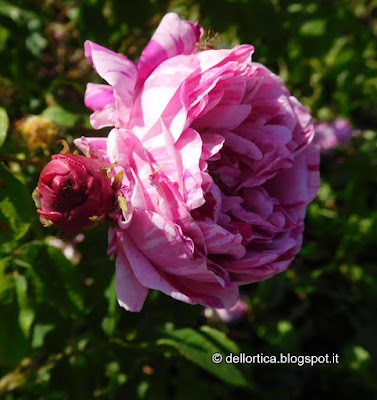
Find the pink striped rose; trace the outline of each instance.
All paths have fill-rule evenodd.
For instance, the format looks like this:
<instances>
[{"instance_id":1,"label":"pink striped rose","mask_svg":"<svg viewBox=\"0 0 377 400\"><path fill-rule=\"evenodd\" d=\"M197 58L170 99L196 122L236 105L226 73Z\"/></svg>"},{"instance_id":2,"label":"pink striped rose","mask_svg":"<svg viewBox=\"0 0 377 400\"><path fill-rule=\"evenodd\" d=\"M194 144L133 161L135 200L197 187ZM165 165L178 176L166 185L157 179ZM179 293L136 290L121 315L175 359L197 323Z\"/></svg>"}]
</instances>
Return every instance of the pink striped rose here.
<instances>
[{"instance_id":1,"label":"pink striped rose","mask_svg":"<svg viewBox=\"0 0 377 400\"><path fill-rule=\"evenodd\" d=\"M93 110L91 121L94 128L113 127L107 138L82 138L75 141L82 151L106 165L114 163L113 176L124 171L117 195L121 205L116 227L109 230L109 253L116 254L116 287L119 304L128 310L140 311L150 289L156 289L184 302L218 308L231 308L239 298L238 286L270 278L287 268L301 247L306 207L315 197L319 184L319 151L310 144L314 133L311 117L303 105L291 95L281 79L262 65L251 61L253 46L243 45L230 49L200 51L199 44L203 31L199 25L181 19L171 12L165 16L136 64L125 57L89 41L85 43L86 55L99 75L106 81L106 85L88 83L85 104Z\"/></svg>"}]
</instances>

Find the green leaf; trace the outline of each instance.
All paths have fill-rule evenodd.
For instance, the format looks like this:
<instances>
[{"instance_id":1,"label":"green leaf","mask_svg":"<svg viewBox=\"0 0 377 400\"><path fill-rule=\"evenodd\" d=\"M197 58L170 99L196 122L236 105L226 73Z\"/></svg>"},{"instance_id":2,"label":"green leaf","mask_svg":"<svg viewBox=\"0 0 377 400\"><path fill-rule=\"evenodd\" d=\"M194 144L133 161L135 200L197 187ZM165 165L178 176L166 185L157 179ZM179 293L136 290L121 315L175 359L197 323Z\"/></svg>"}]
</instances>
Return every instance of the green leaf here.
<instances>
[{"instance_id":1,"label":"green leaf","mask_svg":"<svg viewBox=\"0 0 377 400\"><path fill-rule=\"evenodd\" d=\"M81 116L78 114L73 113L66 110L60 105L56 104L48 107L42 112L42 116L55 122L57 125L67 127L74 127L77 123Z\"/></svg>"},{"instance_id":2,"label":"green leaf","mask_svg":"<svg viewBox=\"0 0 377 400\"><path fill-rule=\"evenodd\" d=\"M14 284L14 280L12 276L11 275L8 275L4 276L0 276L0 304L7 304L12 301L13 297Z\"/></svg>"},{"instance_id":3,"label":"green leaf","mask_svg":"<svg viewBox=\"0 0 377 400\"><path fill-rule=\"evenodd\" d=\"M28 349L28 343L19 325L18 318L18 308L16 303L12 302L11 304L1 305L0 303L1 326L0 333L0 365L3 365L11 367L16 365L27 353Z\"/></svg>"},{"instance_id":4,"label":"green leaf","mask_svg":"<svg viewBox=\"0 0 377 400\"><path fill-rule=\"evenodd\" d=\"M108 313L106 317L102 321L101 326L103 330L108 336L112 336L114 332L120 315L119 310L117 306L117 298L115 286L115 276L114 276L105 292L105 296L108 300Z\"/></svg>"},{"instance_id":5,"label":"green leaf","mask_svg":"<svg viewBox=\"0 0 377 400\"><path fill-rule=\"evenodd\" d=\"M12 20L18 24L22 24L24 23L28 24L30 29L34 28L38 28L40 25L40 19L37 13L32 12L32 11L20 8L16 6L11 2L3 0L0 0L0 14Z\"/></svg>"},{"instance_id":6,"label":"green leaf","mask_svg":"<svg viewBox=\"0 0 377 400\"><path fill-rule=\"evenodd\" d=\"M33 31L25 40L25 44L27 49L36 57L40 57L41 54L48 44L48 42L46 38L42 36L39 32Z\"/></svg>"},{"instance_id":7,"label":"green leaf","mask_svg":"<svg viewBox=\"0 0 377 400\"><path fill-rule=\"evenodd\" d=\"M3 241L17 240L21 238L26 234L33 219L36 215L34 205L29 192L23 183L19 180L2 165L0 163L0 242Z\"/></svg>"},{"instance_id":8,"label":"green leaf","mask_svg":"<svg viewBox=\"0 0 377 400\"><path fill-rule=\"evenodd\" d=\"M38 297L36 301L42 303L46 302L55 308L64 317L71 316L80 317L84 309L83 291L83 285L77 267L70 262L62 253L60 249L37 242L29 242L20 249L18 256L29 264L33 282L34 290Z\"/></svg>"},{"instance_id":9,"label":"green leaf","mask_svg":"<svg viewBox=\"0 0 377 400\"><path fill-rule=\"evenodd\" d=\"M4 108L0 108L0 147L2 146L6 138L7 133L9 126L9 119L6 111Z\"/></svg>"},{"instance_id":10,"label":"green leaf","mask_svg":"<svg viewBox=\"0 0 377 400\"><path fill-rule=\"evenodd\" d=\"M163 345L173 347L182 355L187 359L193 362L202 368L226 382L238 386L249 386L249 383L243 372L237 364L227 364L224 359L229 353L238 354L239 350L236 344L228 338L221 332L208 326L204 326L197 330L190 328L186 328L165 332L166 337L162 338L157 341L157 345ZM212 360L212 355L216 353L221 354L223 358L221 363L216 364Z\"/></svg>"},{"instance_id":11,"label":"green leaf","mask_svg":"<svg viewBox=\"0 0 377 400\"><path fill-rule=\"evenodd\" d=\"M6 304L11 303L14 297L13 292L14 294L14 279L12 275L10 274L5 273L6 268L11 257L7 257L1 260L0 261L0 304Z\"/></svg>"},{"instance_id":12,"label":"green leaf","mask_svg":"<svg viewBox=\"0 0 377 400\"><path fill-rule=\"evenodd\" d=\"M326 30L326 21L323 19L314 19L309 21L308 21L303 24L300 29L300 33L304 36L314 36L316 37L324 35L324 34Z\"/></svg>"},{"instance_id":13,"label":"green leaf","mask_svg":"<svg viewBox=\"0 0 377 400\"><path fill-rule=\"evenodd\" d=\"M0 53L4 52L4 51L6 48L7 40L8 40L10 35L10 31L4 27L2 26L0 26Z\"/></svg>"},{"instance_id":14,"label":"green leaf","mask_svg":"<svg viewBox=\"0 0 377 400\"><path fill-rule=\"evenodd\" d=\"M55 328L55 324L36 324L33 329L32 346L33 349L38 348L43 346L45 338L45 336Z\"/></svg>"},{"instance_id":15,"label":"green leaf","mask_svg":"<svg viewBox=\"0 0 377 400\"><path fill-rule=\"evenodd\" d=\"M15 285L17 297L19 308L19 316L18 318L20 327L26 337L29 337L31 325L32 325L35 315L35 313L29 304L27 292L28 288L28 284L25 276L19 274L15 276Z\"/></svg>"},{"instance_id":16,"label":"green leaf","mask_svg":"<svg viewBox=\"0 0 377 400\"><path fill-rule=\"evenodd\" d=\"M7 273L9 263L12 257L8 256L0 260L0 319L1 323L0 336L0 365L14 366L25 356L28 349L28 346L24 331L20 328L20 309L16 302L15 283L15 276L11 273Z\"/></svg>"}]
</instances>

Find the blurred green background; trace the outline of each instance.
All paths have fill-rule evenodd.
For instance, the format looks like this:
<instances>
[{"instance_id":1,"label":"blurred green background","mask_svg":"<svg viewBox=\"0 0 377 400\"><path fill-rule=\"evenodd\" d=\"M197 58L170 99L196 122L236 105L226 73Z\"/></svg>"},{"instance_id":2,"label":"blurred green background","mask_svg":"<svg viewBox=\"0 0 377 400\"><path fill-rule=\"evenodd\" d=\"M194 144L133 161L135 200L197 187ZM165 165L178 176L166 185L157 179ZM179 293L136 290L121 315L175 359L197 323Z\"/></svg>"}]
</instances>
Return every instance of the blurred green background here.
<instances>
[{"instance_id":1,"label":"blurred green background","mask_svg":"<svg viewBox=\"0 0 377 400\"><path fill-rule=\"evenodd\" d=\"M269 399L313 399L322 396L345 399L377 399L377 394L377 136L377 0L288 1L284 0L140 0L136 1L110 0L69 1L35 0L0 1L0 376L0 399L172 399L176 400ZM117 305L114 287L114 263L106 256L107 236L106 227L85 231L85 237L67 238L53 228L44 229L39 222L31 196L41 169L61 147L55 141L107 133L91 130L88 120L89 112L83 103L86 82L99 80L84 56L83 42L89 39L136 60L164 14L173 10L183 18L199 21L205 28L222 34L214 41L216 46L230 47L238 43L253 43L256 49L254 58L281 76L292 93L309 108L316 122L347 118L361 132L350 144L322 157L321 170L322 185L316 200L308 208L303 249L287 271L267 281L242 287L249 309L242 321L230 324L203 315L203 307L186 305L157 292L152 292L141 313L128 313ZM340 364L311 366L254 364L212 364L210 355L217 351L221 353L320 355L338 353Z\"/></svg>"}]
</instances>

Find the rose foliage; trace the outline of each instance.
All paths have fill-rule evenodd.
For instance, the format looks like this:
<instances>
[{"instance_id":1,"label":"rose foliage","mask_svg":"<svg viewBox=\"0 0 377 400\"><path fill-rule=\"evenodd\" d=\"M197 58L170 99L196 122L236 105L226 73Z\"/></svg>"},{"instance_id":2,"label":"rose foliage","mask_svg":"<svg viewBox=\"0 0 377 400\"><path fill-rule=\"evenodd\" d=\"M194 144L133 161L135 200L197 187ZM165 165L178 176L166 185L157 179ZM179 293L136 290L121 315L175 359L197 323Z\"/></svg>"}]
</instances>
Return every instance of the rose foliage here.
<instances>
[{"instance_id":1,"label":"rose foliage","mask_svg":"<svg viewBox=\"0 0 377 400\"><path fill-rule=\"evenodd\" d=\"M89 41L85 43L86 55L97 72L109 85L89 83L85 97L85 104L93 110L91 121L94 128L113 127L107 138L80 138L74 143L87 155L106 165L114 164L112 177L124 171L117 195L121 202L116 227L109 230L109 254L116 254L116 287L119 304L128 310L140 311L150 289L157 289L179 300L193 304L197 303L216 308L231 308L239 298L238 286L269 278L287 268L301 247L306 207L315 197L319 184L319 151L310 144L314 135L312 119L303 105L291 95L281 79L262 65L251 61L253 45L241 45L231 49L201 50L202 27L191 22L180 20L176 14L170 13L165 16L136 64L125 57Z\"/></svg>"}]
</instances>

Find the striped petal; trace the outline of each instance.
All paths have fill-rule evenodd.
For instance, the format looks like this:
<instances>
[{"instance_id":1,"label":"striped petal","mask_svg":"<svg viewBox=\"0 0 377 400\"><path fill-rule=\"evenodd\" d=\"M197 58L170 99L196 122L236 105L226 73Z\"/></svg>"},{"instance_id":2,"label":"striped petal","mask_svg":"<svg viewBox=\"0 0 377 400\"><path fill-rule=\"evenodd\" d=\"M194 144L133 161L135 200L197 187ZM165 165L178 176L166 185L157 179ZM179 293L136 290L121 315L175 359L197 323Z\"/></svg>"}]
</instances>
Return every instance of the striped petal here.
<instances>
[{"instance_id":1,"label":"striped petal","mask_svg":"<svg viewBox=\"0 0 377 400\"><path fill-rule=\"evenodd\" d=\"M110 84L114 89L114 97L117 109L122 118L119 122L120 126L126 126L129 120L133 102L134 92L138 74L136 65L125 56L115 53L101 46L90 41L85 41L85 55L91 62L94 68L100 76Z\"/></svg>"},{"instance_id":2,"label":"striped petal","mask_svg":"<svg viewBox=\"0 0 377 400\"><path fill-rule=\"evenodd\" d=\"M203 29L198 25L190 21L181 20L177 14L173 13L169 13L165 15L152 38L142 53L138 62L139 76L139 83L143 83L153 70L164 61L172 57L183 54L190 54L195 50L195 46L203 33Z\"/></svg>"}]
</instances>

